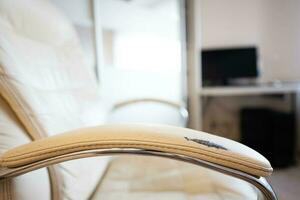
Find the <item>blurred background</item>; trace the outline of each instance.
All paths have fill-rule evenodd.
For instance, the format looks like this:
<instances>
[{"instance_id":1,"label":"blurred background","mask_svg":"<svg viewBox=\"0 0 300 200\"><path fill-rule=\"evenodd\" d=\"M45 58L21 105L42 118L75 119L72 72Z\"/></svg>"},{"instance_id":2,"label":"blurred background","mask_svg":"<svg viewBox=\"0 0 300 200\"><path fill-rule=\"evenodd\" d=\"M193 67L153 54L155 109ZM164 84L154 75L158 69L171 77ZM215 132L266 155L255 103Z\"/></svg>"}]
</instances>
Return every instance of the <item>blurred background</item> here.
<instances>
[{"instance_id":1,"label":"blurred background","mask_svg":"<svg viewBox=\"0 0 300 200\"><path fill-rule=\"evenodd\" d=\"M110 103L135 98L160 98L181 103L188 108L189 114L188 127L204 131L242 142L258 151L268 158L276 169L271 181L281 197L285 199L298 199L299 193L297 189L300 184L300 169L297 165L300 147L299 104L300 56L300 0L229 0L223 1L211 0L52 0L70 19L76 28L86 55L86 61L97 75L102 96ZM162 119L175 117L166 108L150 107L145 109L157 112ZM122 115L134 112L141 116L140 108L136 106Z\"/></svg>"}]
</instances>

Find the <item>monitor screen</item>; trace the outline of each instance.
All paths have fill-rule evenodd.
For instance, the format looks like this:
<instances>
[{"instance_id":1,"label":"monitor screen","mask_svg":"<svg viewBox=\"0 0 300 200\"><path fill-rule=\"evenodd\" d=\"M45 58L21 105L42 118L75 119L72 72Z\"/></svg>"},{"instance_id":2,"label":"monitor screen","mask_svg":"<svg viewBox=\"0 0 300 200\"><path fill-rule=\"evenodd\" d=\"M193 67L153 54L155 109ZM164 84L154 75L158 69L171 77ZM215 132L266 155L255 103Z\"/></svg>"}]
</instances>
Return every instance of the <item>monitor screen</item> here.
<instances>
[{"instance_id":1,"label":"monitor screen","mask_svg":"<svg viewBox=\"0 0 300 200\"><path fill-rule=\"evenodd\" d=\"M242 78L253 78L258 76L257 61L257 51L255 47L244 47L240 48L215 49L205 50L202 51L202 80L204 86L221 85L227 85L229 80L233 79Z\"/></svg>"}]
</instances>

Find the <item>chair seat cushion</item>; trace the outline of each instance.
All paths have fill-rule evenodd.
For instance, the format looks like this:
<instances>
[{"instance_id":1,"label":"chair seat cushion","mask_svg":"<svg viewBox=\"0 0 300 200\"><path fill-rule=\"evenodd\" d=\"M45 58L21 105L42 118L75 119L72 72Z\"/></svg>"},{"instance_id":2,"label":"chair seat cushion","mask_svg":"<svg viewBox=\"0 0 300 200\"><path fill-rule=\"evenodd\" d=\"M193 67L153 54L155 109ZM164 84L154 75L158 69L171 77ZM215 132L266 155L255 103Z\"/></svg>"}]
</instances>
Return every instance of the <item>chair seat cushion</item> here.
<instances>
[{"instance_id":1,"label":"chair seat cushion","mask_svg":"<svg viewBox=\"0 0 300 200\"><path fill-rule=\"evenodd\" d=\"M217 172L194 165L169 159L145 156L121 156L112 161L101 183L95 192L92 200L117 200L121 199L128 200L146 199L167 200L171 199L174 200L203 200L219 200L223 199L238 200L257 199L257 192L251 185L241 180L221 174Z\"/></svg>"}]
</instances>

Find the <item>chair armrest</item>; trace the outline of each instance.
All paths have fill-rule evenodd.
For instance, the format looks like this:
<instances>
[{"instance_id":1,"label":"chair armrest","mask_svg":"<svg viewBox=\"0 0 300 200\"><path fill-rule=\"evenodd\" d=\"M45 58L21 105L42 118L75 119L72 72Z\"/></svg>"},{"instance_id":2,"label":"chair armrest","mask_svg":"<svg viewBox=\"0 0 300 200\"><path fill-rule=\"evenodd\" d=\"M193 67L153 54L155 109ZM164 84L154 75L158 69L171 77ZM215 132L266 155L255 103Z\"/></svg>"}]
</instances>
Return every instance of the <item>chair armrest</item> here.
<instances>
[{"instance_id":1,"label":"chair armrest","mask_svg":"<svg viewBox=\"0 0 300 200\"><path fill-rule=\"evenodd\" d=\"M6 152L0 157L0 178L6 177L5 169L29 168L28 167L41 162L43 167L63 161L78 158L74 155L87 151L94 150L102 150L113 149L117 152L130 149L137 149L145 151L160 152L188 157L188 158L200 160L217 165L240 171L257 177L268 176L272 173L272 168L267 160L257 152L239 143L223 138L194 130L169 126L143 125L107 125L80 129L39 140L17 147Z\"/></svg>"},{"instance_id":2,"label":"chair armrest","mask_svg":"<svg viewBox=\"0 0 300 200\"><path fill-rule=\"evenodd\" d=\"M187 110L182 104L167 100L155 98L136 98L138 99L133 99L122 101L117 103L113 106L112 111L114 111L120 108L128 106L133 104L150 102L155 103L166 105L174 108L178 110L182 118L187 122L188 120L189 115Z\"/></svg>"}]
</instances>

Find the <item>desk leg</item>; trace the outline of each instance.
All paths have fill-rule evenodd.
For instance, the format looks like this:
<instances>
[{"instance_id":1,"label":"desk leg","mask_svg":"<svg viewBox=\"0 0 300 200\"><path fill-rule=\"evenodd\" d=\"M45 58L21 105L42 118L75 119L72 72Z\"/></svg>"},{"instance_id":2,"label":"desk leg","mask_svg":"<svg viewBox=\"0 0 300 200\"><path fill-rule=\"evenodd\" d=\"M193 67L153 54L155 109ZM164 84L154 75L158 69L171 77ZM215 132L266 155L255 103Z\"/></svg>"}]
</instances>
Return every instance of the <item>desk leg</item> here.
<instances>
[{"instance_id":1,"label":"desk leg","mask_svg":"<svg viewBox=\"0 0 300 200\"><path fill-rule=\"evenodd\" d=\"M296 155L300 155L300 92L296 92L295 94L294 92L294 97L293 108L295 113L296 127L295 126L296 130Z\"/></svg>"}]
</instances>

